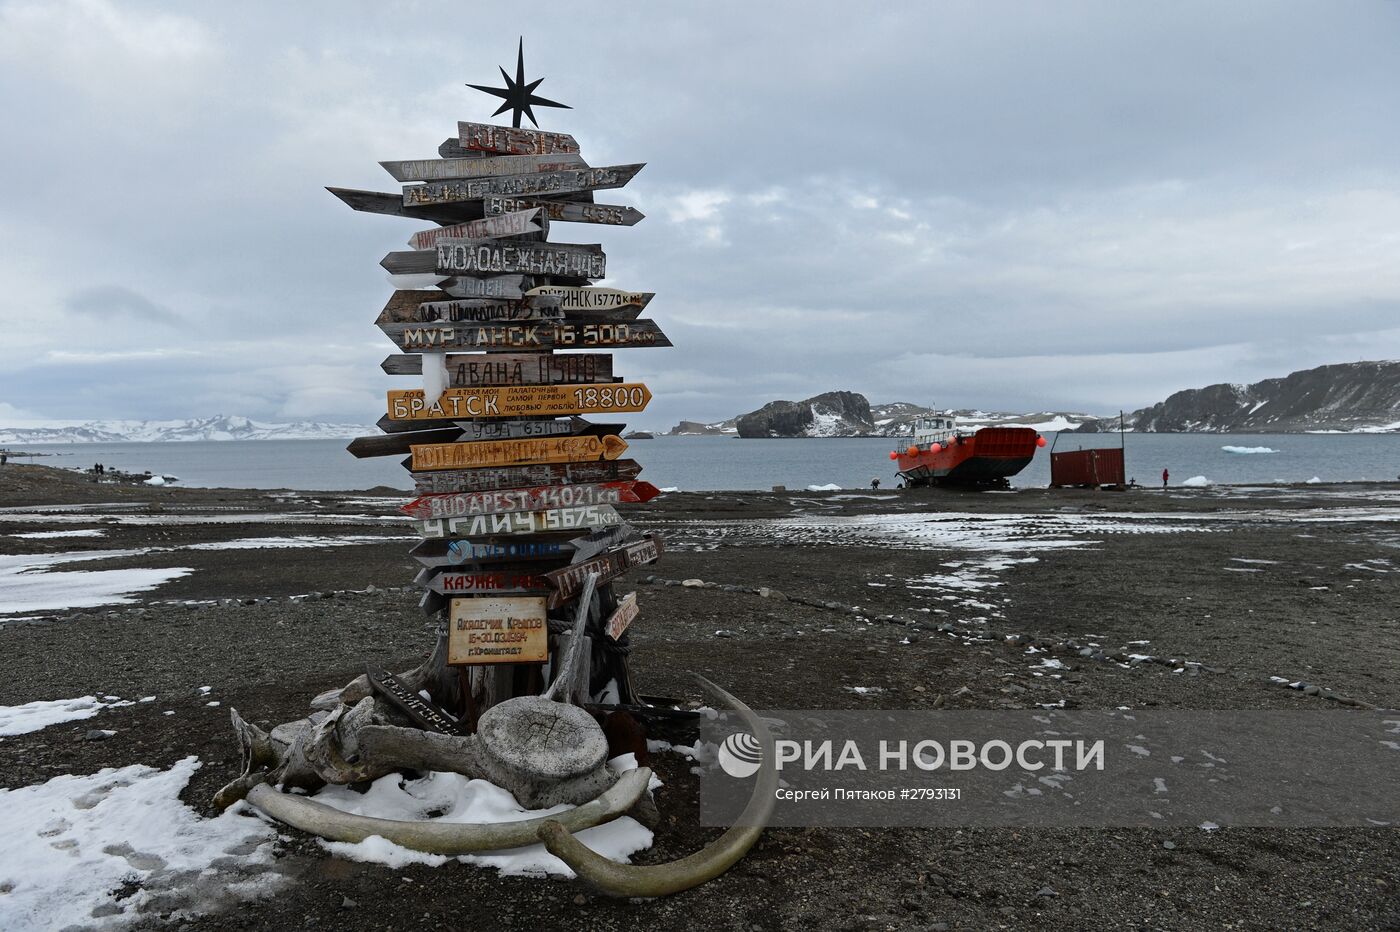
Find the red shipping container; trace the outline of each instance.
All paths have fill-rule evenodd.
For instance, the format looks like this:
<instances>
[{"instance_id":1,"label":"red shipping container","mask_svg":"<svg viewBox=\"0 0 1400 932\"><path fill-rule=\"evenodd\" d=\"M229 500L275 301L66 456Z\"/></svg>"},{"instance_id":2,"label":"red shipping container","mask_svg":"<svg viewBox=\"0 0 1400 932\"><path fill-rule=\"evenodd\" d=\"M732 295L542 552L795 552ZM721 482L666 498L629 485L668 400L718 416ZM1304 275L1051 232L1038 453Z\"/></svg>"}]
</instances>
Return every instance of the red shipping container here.
<instances>
[{"instance_id":1,"label":"red shipping container","mask_svg":"<svg viewBox=\"0 0 1400 932\"><path fill-rule=\"evenodd\" d=\"M1122 448L1097 448L1085 450L1051 453L1051 487L1125 485L1124 454Z\"/></svg>"}]
</instances>

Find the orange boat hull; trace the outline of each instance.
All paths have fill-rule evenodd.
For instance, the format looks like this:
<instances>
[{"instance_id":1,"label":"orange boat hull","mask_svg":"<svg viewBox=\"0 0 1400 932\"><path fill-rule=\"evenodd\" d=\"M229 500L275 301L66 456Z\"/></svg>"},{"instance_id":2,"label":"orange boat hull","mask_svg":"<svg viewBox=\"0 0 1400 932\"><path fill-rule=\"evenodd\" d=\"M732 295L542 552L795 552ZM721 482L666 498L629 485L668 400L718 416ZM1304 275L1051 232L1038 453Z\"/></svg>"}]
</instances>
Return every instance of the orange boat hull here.
<instances>
[{"instance_id":1,"label":"orange boat hull","mask_svg":"<svg viewBox=\"0 0 1400 932\"><path fill-rule=\"evenodd\" d=\"M936 452L922 447L911 457L906 450L897 454L898 473L911 485L956 484L1004 484L1006 479L1022 470L1032 459L1037 448L1038 433L1031 427L988 427L979 430L971 436L960 437Z\"/></svg>"}]
</instances>

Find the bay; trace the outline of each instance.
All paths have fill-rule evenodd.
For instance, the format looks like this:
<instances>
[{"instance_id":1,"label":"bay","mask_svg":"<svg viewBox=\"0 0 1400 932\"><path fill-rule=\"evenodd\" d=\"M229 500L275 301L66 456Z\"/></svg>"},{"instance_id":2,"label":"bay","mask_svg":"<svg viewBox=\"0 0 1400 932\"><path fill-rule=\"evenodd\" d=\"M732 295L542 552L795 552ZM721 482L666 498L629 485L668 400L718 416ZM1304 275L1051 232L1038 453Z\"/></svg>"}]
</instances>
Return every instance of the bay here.
<instances>
[{"instance_id":1,"label":"bay","mask_svg":"<svg viewBox=\"0 0 1400 932\"><path fill-rule=\"evenodd\" d=\"M347 440L204 441L151 443L11 444L12 449L47 454L31 462L53 466L88 469L98 462L123 471L176 475L184 486L313 490L351 490L380 486L408 490L412 482L397 458L355 460L345 449ZM1127 473L1144 486L1159 485L1162 468L1170 469L1173 486L1198 475L1218 484L1366 480L1396 480L1400 475L1400 434L1129 434L1125 437ZM659 487L688 491L765 490L780 484L792 491L829 483L852 489L869 488L872 478L880 477L882 488L892 488L898 480L887 453L908 443L908 438L775 439L769 440L688 436L633 441L629 453L645 466L643 477ZM1045 486L1049 480L1048 445L1012 482L1015 487ZM1058 450L1118 445L1118 435L1061 435ZM1275 450L1270 453L1227 452L1223 447Z\"/></svg>"}]
</instances>

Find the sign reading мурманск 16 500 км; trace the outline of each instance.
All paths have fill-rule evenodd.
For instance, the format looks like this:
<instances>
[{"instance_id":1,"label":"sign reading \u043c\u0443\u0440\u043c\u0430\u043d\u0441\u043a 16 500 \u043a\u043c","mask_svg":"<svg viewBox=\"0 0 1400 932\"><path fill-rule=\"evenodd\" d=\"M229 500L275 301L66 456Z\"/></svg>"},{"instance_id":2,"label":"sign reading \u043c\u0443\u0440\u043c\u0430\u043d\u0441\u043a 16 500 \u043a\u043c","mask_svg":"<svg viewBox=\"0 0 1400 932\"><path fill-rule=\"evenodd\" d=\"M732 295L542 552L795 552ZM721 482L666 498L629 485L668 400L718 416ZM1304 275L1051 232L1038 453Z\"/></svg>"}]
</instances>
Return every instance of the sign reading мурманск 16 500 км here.
<instances>
[{"instance_id":1,"label":"sign reading \u043c\u0443\u0440\u043c\u0430\u043d\u0441\u043a 16 500 \u043a\u043c","mask_svg":"<svg viewBox=\"0 0 1400 932\"><path fill-rule=\"evenodd\" d=\"M455 349L533 349L623 347L666 347L672 344L653 320L634 320L625 322L542 322L433 325L393 323L378 325L401 349L412 351Z\"/></svg>"}]
</instances>

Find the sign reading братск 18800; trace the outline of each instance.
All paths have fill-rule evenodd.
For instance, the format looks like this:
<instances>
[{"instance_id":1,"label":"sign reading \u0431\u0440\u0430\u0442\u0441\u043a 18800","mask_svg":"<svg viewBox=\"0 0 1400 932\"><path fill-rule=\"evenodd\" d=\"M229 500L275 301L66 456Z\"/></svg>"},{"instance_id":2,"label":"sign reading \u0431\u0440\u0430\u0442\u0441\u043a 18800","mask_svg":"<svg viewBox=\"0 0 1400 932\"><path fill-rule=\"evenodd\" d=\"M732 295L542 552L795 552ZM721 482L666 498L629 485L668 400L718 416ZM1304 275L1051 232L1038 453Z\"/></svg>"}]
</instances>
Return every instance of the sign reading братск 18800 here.
<instances>
[{"instance_id":1,"label":"sign reading \u0431\u0440\u0430\u0442\u0441\u043a 18800","mask_svg":"<svg viewBox=\"0 0 1400 932\"><path fill-rule=\"evenodd\" d=\"M536 385L446 389L433 405L426 405L422 390L392 390L388 392L388 416L395 420L421 420L475 417L503 417L620 412L639 412L645 409L652 396L643 383L624 383L574 385Z\"/></svg>"}]
</instances>

